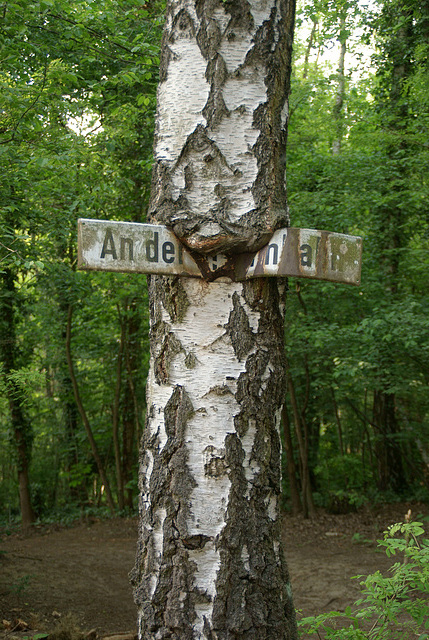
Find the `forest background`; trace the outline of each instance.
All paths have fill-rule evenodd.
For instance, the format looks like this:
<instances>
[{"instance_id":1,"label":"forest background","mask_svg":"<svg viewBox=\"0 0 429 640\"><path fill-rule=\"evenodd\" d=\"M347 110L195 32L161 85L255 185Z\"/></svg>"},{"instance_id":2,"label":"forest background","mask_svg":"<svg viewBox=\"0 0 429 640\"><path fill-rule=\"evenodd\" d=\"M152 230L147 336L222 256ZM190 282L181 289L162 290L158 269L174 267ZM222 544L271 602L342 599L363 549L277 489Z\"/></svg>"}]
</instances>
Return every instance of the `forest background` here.
<instances>
[{"instance_id":1,"label":"forest background","mask_svg":"<svg viewBox=\"0 0 429 640\"><path fill-rule=\"evenodd\" d=\"M135 513L137 498L137 452L145 415L145 383L148 366L148 314L146 277L76 271L76 230L78 217L144 222L150 187L155 104L164 3L135 0L17 0L0 5L0 169L0 523L70 520L85 512ZM311 516L319 505L335 512L353 509L365 503L401 499L429 500L429 307L428 303L429 231L428 198L429 122L429 0L390 0L367 3L353 0L303 0L298 7L289 127L287 173L291 225L361 235L365 241L361 287L289 279L285 327L288 388L283 416L284 456L284 507Z\"/></svg>"}]
</instances>

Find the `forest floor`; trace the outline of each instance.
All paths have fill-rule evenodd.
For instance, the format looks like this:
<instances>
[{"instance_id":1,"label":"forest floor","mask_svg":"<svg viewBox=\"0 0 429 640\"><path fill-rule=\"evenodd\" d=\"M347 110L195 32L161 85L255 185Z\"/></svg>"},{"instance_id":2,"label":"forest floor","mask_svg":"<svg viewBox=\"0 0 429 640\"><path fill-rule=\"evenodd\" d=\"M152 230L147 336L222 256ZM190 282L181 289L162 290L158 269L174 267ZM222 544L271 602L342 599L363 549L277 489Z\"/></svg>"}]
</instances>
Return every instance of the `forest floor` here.
<instances>
[{"instance_id":1,"label":"forest floor","mask_svg":"<svg viewBox=\"0 0 429 640\"><path fill-rule=\"evenodd\" d=\"M128 574L134 563L138 522L134 519L98 520L93 518L65 528L58 525L36 526L29 534L0 532L0 637L9 640L20 638L39 640L53 629L61 627L62 621L72 619L79 629L85 630L87 639L125 634L131 638L135 631L136 616ZM386 573L393 561L377 548L377 541L389 525L403 520L409 508L415 521L429 515L429 505L402 503L361 509L358 513L334 516L321 511L314 520L305 520L301 517L284 516L284 548L291 576L295 606L304 616L335 609L341 611L359 596L359 580L352 580L352 576L369 574L378 569Z\"/></svg>"}]
</instances>

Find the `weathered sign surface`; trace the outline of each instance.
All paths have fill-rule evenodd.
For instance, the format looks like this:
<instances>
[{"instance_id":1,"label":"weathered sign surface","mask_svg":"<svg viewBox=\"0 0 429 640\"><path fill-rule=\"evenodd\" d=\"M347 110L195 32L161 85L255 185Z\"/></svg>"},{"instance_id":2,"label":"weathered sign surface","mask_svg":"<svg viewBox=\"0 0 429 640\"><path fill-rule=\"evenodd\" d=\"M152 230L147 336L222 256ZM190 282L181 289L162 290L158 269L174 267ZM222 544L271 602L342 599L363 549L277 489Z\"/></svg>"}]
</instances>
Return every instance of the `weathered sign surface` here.
<instances>
[{"instance_id":1,"label":"weathered sign surface","mask_svg":"<svg viewBox=\"0 0 429 640\"><path fill-rule=\"evenodd\" d=\"M123 272L133 272L202 277L211 280L226 276L236 281L265 276L288 276L309 278L360 285L362 250L362 241L360 237L309 229L287 228L276 231L267 245L255 253L240 254L230 257L219 255L207 258L190 252L178 240L175 235L164 226L134 223L86 219L79 219L78 224L78 268L86 270L101 270Z\"/></svg>"}]
</instances>

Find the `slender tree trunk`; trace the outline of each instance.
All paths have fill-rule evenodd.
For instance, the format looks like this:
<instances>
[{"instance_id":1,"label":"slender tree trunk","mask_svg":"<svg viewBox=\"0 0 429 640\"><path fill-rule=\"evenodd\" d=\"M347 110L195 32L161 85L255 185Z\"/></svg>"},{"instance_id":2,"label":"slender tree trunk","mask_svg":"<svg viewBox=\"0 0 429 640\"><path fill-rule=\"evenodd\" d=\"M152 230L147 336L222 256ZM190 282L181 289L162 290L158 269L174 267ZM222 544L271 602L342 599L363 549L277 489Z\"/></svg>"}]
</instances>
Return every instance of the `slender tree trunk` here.
<instances>
[{"instance_id":1,"label":"slender tree trunk","mask_svg":"<svg viewBox=\"0 0 429 640\"><path fill-rule=\"evenodd\" d=\"M73 385L70 375L66 357L64 352L64 359L61 359L57 375L58 379L60 401L62 406L62 427L64 435L66 453L64 461L64 469L68 474L75 465L79 463L79 446L77 437L79 425L79 412L76 403L73 389ZM62 287L58 287L57 291L59 311L61 315L61 334L62 344L66 345L67 337L68 315L69 304L64 294L65 293ZM83 478L78 485L69 487L70 497L80 504L88 499L88 493Z\"/></svg>"},{"instance_id":2,"label":"slender tree trunk","mask_svg":"<svg viewBox=\"0 0 429 640\"><path fill-rule=\"evenodd\" d=\"M334 412L335 417L337 425L338 439L339 449L341 456L345 456L344 455L343 433L341 420L335 395L335 391L333 387L331 387L331 394Z\"/></svg>"},{"instance_id":3,"label":"slender tree trunk","mask_svg":"<svg viewBox=\"0 0 429 640\"><path fill-rule=\"evenodd\" d=\"M26 456L26 446L20 443L18 446L18 483L21 514L22 528L28 528L35 520L35 516L31 501L29 476L28 467L29 467L28 460ZM21 440L21 432L15 432L15 438Z\"/></svg>"},{"instance_id":4,"label":"slender tree trunk","mask_svg":"<svg viewBox=\"0 0 429 640\"><path fill-rule=\"evenodd\" d=\"M316 514L313 500L309 468L309 437L308 428L302 413L299 409L298 402L295 391L293 380L290 374L290 368L286 360L287 380L287 386L293 414L294 418L295 430L298 444L300 467L300 473L302 489L302 501L304 517L312 517Z\"/></svg>"},{"instance_id":5,"label":"slender tree trunk","mask_svg":"<svg viewBox=\"0 0 429 640\"><path fill-rule=\"evenodd\" d=\"M56 377L58 386L58 393L62 410L61 421L65 454L63 458L63 468L66 473L70 473L74 466L79 463L79 445L78 441L79 413L75 400L72 382L70 378L66 355L60 358L58 369L53 373ZM67 339L67 333L70 292L64 286L63 280L59 276L53 283L60 319L60 334L61 344L65 346ZM70 265L74 264L74 244L71 240L71 236L67 237L60 235L57 240L56 249L58 259L62 262ZM69 496L71 500L80 504L88 499L88 492L83 477L79 484L71 483L73 486L68 487ZM79 178L79 170L76 177Z\"/></svg>"},{"instance_id":6,"label":"slender tree trunk","mask_svg":"<svg viewBox=\"0 0 429 640\"><path fill-rule=\"evenodd\" d=\"M305 387L305 392L303 400L300 407L298 400L288 361L286 359L287 373L287 385L294 421L298 445L302 491L302 501L304 517L312 517L316 514L313 500L309 460L310 442L315 438L311 438L306 417L307 410L310 398L310 370L308 358L311 348L306 339L307 351L304 355ZM296 292L298 300L305 316L309 315L301 291L300 284L296 282Z\"/></svg>"},{"instance_id":7,"label":"slender tree trunk","mask_svg":"<svg viewBox=\"0 0 429 640\"><path fill-rule=\"evenodd\" d=\"M285 375L281 284L268 279L236 284L226 278L211 282L192 278L151 276L150 281L151 335L151 362L148 383L148 409L141 456L140 538L133 580L139 613L139 633L142 640L239 640L291 640L297 637L289 580L281 546L280 483L281 448L279 427ZM294 2L269 0L266 4L243 0L232 2L182 0L168 5L161 63L151 214L153 220L167 224L204 261L207 253L243 251L263 246L274 229L287 223L284 177L287 109L284 102L289 88Z\"/></svg>"},{"instance_id":8,"label":"slender tree trunk","mask_svg":"<svg viewBox=\"0 0 429 640\"><path fill-rule=\"evenodd\" d=\"M337 90L333 112L335 131L335 135L332 147L332 151L333 155L338 155L341 150L342 141L344 133L344 119L343 110L345 90L345 59L347 47L347 40L344 34L346 23L346 13L342 13L340 21L340 51L337 75L338 79Z\"/></svg>"},{"instance_id":9,"label":"slender tree trunk","mask_svg":"<svg viewBox=\"0 0 429 640\"><path fill-rule=\"evenodd\" d=\"M309 60L314 43L317 31L318 23L318 17L313 17L312 20L313 24L311 32L309 37L305 55L303 73L303 79L306 79L308 75L309 65Z\"/></svg>"},{"instance_id":10,"label":"slender tree trunk","mask_svg":"<svg viewBox=\"0 0 429 640\"><path fill-rule=\"evenodd\" d=\"M103 465L88 417L82 402L74 369L71 348L71 340L72 318L73 308L70 304L67 321L66 344L66 356L69 369L70 378L72 382L75 399L80 415L86 431L92 454L100 476L101 481L104 486L108 504L111 512L114 513L115 507L108 479Z\"/></svg>"},{"instance_id":11,"label":"slender tree trunk","mask_svg":"<svg viewBox=\"0 0 429 640\"><path fill-rule=\"evenodd\" d=\"M292 510L292 514L295 515L302 511L302 505L297 480L295 460L294 460L290 421L286 403L284 403L282 410L282 421L284 437L284 447L287 459L287 472L288 476L290 493Z\"/></svg>"},{"instance_id":12,"label":"slender tree trunk","mask_svg":"<svg viewBox=\"0 0 429 640\"><path fill-rule=\"evenodd\" d=\"M125 504L124 487L124 482L122 470L122 463L119 432L119 424L120 420L119 416L122 378L122 369L124 349L125 339L125 322L121 317L120 309L118 307L118 316L121 329L119 343L117 358L116 375L115 389L113 402L112 419L112 434L114 449L116 476L118 503L119 508L122 512Z\"/></svg>"},{"instance_id":13,"label":"slender tree trunk","mask_svg":"<svg viewBox=\"0 0 429 640\"><path fill-rule=\"evenodd\" d=\"M0 353L8 400L12 440L14 444L18 479L19 496L22 524L23 528L29 527L35 520L35 516L31 502L29 475L29 469L33 436L31 426L25 413L23 397L23 392L14 381L9 378L10 374L19 368L16 355L17 344L14 306L16 295L14 275L11 270L6 269L2 275L3 285L0 300Z\"/></svg>"},{"instance_id":14,"label":"slender tree trunk","mask_svg":"<svg viewBox=\"0 0 429 640\"><path fill-rule=\"evenodd\" d=\"M134 404L132 394L128 385L126 394L124 399L123 412L122 447L122 473L124 488L124 506L129 509L133 509L133 498L136 492L133 489L131 483L133 479L133 469L137 468L137 450L135 446L136 425L135 420Z\"/></svg>"},{"instance_id":15,"label":"slender tree trunk","mask_svg":"<svg viewBox=\"0 0 429 640\"><path fill-rule=\"evenodd\" d=\"M137 303L134 299L130 304L126 320L127 328L127 337L125 345L125 362L127 374L126 379L126 392L124 396L122 442L122 472L125 488L125 506L132 510L133 504L133 499L135 492L130 484L137 464L137 458L136 435L140 432L139 421L140 412L136 389L137 373L141 359L142 351L139 339L141 322Z\"/></svg>"},{"instance_id":16,"label":"slender tree trunk","mask_svg":"<svg viewBox=\"0 0 429 640\"><path fill-rule=\"evenodd\" d=\"M382 391L374 391L373 416L373 421L377 428L375 448L377 462L378 476L377 484L380 491L392 490L397 493L402 493L407 486L402 458L402 448L398 439L400 430L397 422L395 402L395 395L386 393Z\"/></svg>"}]
</instances>

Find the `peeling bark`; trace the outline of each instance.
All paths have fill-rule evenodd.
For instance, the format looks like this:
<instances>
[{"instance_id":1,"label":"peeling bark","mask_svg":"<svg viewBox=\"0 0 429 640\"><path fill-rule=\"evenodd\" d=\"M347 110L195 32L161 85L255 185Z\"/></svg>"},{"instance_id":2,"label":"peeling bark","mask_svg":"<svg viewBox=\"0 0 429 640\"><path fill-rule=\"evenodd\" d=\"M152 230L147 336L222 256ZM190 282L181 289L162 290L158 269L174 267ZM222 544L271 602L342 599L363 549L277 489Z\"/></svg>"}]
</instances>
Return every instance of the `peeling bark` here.
<instances>
[{"instance_id":1,"label":"peeling bark","mask_svg":"<svg viewBox=\"0 0 429 640\"><path fill-rule=\"evenodd\" d=\"M280 491L280 413L285 387L282 317L277 283L269 280L248 283L206 282L182 278L181 282L188 300L193 301L180 321L173 321L159 297L151 295L152 333L159 338L161 332L181 346L172 352L168 363L169 379L157 379L155 368L165 341L154 341L148 388L148 414L141 457L141 519L140 542L133 578L141 638L146 640L158 638L288 640L295 637L295 624L289 580L281 546ZM151 294L160 286L161 277L151 277ZM191 354L192 367L187 366Z\"/></svg>"},{"instance_id":2,"label":"peeling bark","mask_svg":"<svg viewBox=\"0 0 429 640\"><path fill-rule=\"evenodd\" d=\"M283 335L283 284L272 278L236 284L225 278L210 282L192 278L151 276L149 280L151 323L151 361L147 390L148 411L141 455L139 544L132 579L139 616L140 640L296 640L297 632L289 579L281 544L280 494L280 413L285 391L285 369ZM218 0L182 0L168 3L161 66L150 220L166 224L192 249L203 254L255 249L263 245L277 227L287 223L284 165L288 92L294 4L286 0L238 0L222 2Z\"/></svg>"},{"instance_id":3,"label":"peeling bark","mask_svg":"<svg viewBox=\"0 0 429 640\"><path fill-rule=\"evenodd\" d=\"M188 247L202 254L231 253L256 250L263 246L275 230L288 224L284 181L287 109L294 14L294 0L276 0L258 1L237 0L233 2L180 0L168 4L162 51L151 205L149 211L150 217L170 227Z\"/></svg>"}]
</instances>

